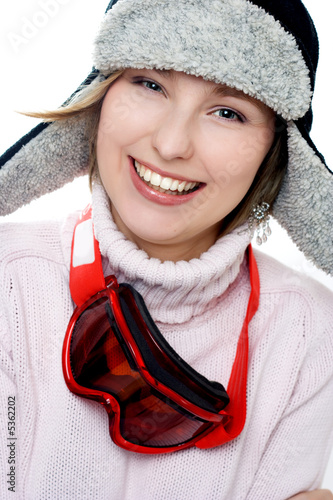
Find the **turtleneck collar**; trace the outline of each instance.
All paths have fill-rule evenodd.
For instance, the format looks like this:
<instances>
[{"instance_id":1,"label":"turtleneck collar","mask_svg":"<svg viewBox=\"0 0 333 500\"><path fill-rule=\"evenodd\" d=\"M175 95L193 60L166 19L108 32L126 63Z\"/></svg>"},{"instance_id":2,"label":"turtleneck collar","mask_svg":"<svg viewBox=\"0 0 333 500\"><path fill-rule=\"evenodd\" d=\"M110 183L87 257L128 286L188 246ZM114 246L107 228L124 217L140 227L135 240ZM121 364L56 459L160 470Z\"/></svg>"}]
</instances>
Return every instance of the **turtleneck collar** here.
<instances>
[{"instance_id":1,"label":"turtleneck collar","mask_svg":"<svg viewBox=\"0 0 333 500\"><path fill-rule=\"evenodd\" d=\"M144 298L147 306L154 320L166 323L183 323L192 317L203 313L228 287L236 279L243 261L245 250L250 241L249 232L238 229L220 239L207 251L198 258L187 261L172 262L168 261L162 262L155 258L150 258L145 251L140 249L120 232L113 220L109 206L109 199L102 186L96 183L93 188L93 220L96 238L99 242L105 274L115 274L119 283L126 282L135 287Z\"/></svg>"}]
</instances>

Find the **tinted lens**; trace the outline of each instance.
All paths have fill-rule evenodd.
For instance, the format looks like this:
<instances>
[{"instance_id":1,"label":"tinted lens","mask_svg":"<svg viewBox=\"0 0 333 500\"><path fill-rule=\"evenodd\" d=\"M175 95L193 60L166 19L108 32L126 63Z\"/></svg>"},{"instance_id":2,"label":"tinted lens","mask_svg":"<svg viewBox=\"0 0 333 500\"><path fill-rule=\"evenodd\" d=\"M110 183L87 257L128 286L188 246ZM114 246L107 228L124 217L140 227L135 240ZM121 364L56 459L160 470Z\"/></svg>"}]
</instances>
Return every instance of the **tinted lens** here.
<instances>
[{"instance_id":1,"label":"tinted lens","mask_svg":"<svg viewBox=\"0 0 333 500\"><path fill-rule=\"evenodd\" d=\"M90 305L79 317L73 329L70 351L71 367L74 378L79 385L108 393L118 401L120 408L120 433L127 441L144 446L155 447L166 447L178 445L184 443L207 430L213 424L202 421L155 391L141 376L129 351L120 334L112 314L108 296L105 295Z\"/></svg>"},{"instance_id":2,"label":"tinted lens","mask_svg":"<svg viewBox=\"0 0 333 500\"><path fill-rule=\"evenodd\" d=\"M209 412L217 414L229 403L229 397L223 386L219 383L210 381L197 372L181 358L167 342L159 330L151 317L143 299L137 291L126 284L120 284L118 291L119 303L127 324L144 360L146 366L151 376L163 383L188 401Z\"/></svg>"}]
</instances>

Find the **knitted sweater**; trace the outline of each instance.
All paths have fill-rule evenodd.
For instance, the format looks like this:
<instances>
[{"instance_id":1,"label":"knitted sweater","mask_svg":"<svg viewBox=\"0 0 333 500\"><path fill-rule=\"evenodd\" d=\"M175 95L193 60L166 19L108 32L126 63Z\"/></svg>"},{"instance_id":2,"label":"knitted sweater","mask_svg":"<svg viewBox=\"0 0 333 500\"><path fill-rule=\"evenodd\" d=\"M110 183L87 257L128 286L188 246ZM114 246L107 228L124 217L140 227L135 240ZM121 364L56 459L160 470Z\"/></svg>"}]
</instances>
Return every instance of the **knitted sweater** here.
<instances>
[{"instance_id":1,"label":"knitted sweater","mask_svg":"<svg viewBox=\"0 0 333 500\"><path fill-rule=\"evenodd\" d=\"M34 223L24 225L6 224L0 228L0 396L1 442L0 499L58 500L130 500L283 500L298 492L319 486L332 444L333 430L333 321L332 294L321 285L294 272L257 251L256 255L261 281L260 307L249 327L249 360L247 418L243 433L228 444L207 450L193 448L164 455L141 455L118 448L110 439L107 414L100 404L76 396L67 389L62 374L61 358L62 342L73 307L68 287L71 240L77 213L64 222ZM235 354L237 341L244 318L250 290L248 271L244 254L249 238L245 232L236 231L221 239L198 259L187 262L162 262L150 258L118 231L111 217L104 191L96 185L93 195L93 219L106 273L114 273L120 281L129 282L143 295L152 316L168 342L192 366L209 379L220 381L226 388ZM9 408L15 396L15 440L9 435ZM16 497L9 489L14 474ZM9 463L10 456L15 459L14 465Z\"/></svg>"}]
</instances>

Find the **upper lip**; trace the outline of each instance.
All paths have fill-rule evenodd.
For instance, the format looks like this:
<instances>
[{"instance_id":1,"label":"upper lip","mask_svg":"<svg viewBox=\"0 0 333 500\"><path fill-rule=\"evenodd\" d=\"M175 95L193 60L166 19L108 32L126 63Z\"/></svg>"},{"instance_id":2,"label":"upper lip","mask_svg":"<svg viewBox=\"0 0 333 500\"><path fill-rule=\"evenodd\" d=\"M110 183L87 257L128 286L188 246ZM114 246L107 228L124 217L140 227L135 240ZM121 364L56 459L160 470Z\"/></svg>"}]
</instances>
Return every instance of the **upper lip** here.
<instances>
[{"instance_id":1,"label":"upper lip","mask_svg":"<svg viewBox=\"0 0 333 500\"><path fill-rule=\"evenodd\" d=\"M167 172L149 163L138 158L131 157L134 162L134 160L136 161L142 165L146 166L146 167L160 175L162 177L166 177L175 179L187 182L191 182L200 183L202 182L193 179L189 179L182 176L175 172L176 173Z\"/></svg>"}]
</instances>

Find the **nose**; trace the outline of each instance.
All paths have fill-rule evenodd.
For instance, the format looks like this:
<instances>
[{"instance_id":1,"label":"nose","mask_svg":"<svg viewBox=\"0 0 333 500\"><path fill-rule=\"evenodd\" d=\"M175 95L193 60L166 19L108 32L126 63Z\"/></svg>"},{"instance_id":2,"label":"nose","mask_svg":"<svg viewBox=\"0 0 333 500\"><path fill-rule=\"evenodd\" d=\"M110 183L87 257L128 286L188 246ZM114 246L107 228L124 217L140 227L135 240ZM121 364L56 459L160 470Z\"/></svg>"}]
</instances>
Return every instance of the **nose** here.
<instances>
[{"instance_id":1,"label":"nose","mask_svg":"<svg viewBox=\"0 0 333 500\"><path fill-rule=\"evenodd\" d=\"M153 146L159 153L162 158L166 160L179 159L188 159L193 155L194 147L192 129L190 115L183 110L174 108L169 110L168 115L163 115L159 121L154 131L152 138Z\"/></svg>"}]
</instances>

